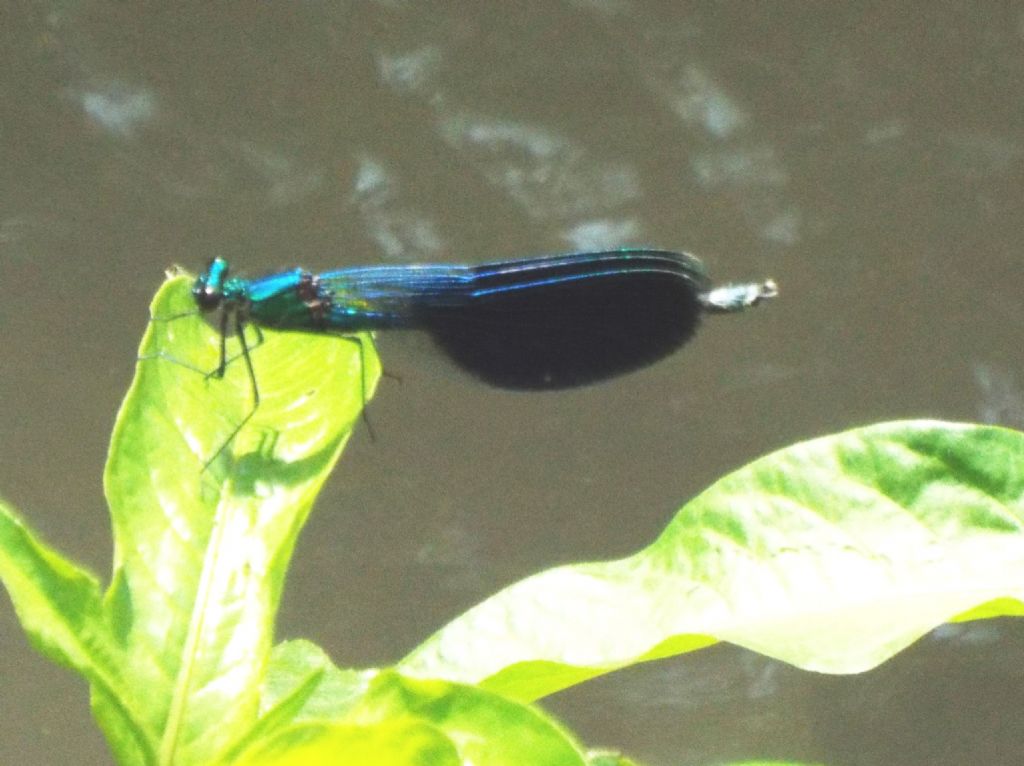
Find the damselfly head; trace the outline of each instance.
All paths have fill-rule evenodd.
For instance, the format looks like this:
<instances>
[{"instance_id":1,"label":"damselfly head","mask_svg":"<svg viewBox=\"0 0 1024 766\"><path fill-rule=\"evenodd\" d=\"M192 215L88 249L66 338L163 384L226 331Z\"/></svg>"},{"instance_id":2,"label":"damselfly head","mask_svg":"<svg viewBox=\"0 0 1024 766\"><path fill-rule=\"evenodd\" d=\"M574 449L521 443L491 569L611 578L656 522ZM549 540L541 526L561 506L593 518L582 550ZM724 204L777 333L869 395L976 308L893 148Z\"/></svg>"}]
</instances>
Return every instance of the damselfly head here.
<instances>
[{"instance_id":1,"label":"damselfly head","mask_svg":"<svg viewBox=\"0 0 1024 766\"><path fill-rule=\"evenodd\" d=\"M193 298L201 311L206 312L211 312L219 307L224 297L223 287L229 271L229 266L224 259L218 257L211 260L206 270L197 277L192 289Z\"/></svg>"}]
</instances>

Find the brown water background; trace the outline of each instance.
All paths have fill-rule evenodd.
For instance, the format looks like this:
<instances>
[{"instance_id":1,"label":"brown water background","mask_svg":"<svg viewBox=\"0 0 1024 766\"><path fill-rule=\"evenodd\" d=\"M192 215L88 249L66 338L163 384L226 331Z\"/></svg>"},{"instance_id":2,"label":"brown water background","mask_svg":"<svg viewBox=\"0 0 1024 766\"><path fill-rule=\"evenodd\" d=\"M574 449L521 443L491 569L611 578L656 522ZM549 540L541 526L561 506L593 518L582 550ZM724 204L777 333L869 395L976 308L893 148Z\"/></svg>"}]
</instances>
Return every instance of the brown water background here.
<instances>
[{"instance_id":1,"label":"brown water background","mask_svg":"<svg viewBox=\"0 0 1024 766\"><path fill-rule=\"evenodd\" d=\"M684 351L637 374L583 390L539 395L494 391L455 372L416 338L381 338L383 363L404 382L384 381L371 411L378 440L357 432L300 542L284 597L279 637L308 637L347 667L392 662L449 619L503 585L560 562L624 556L649 542L688 498L748 460L791 442L880 420L927 416L1024 426L1022 211L1024 185L1024 6L1019 2L806 3L802 2L353 2L160 4L52 1L4 3L0 23L0 490L51 543L100 573L110 571L110 533L100 479L113 418L129 380L150 297L171 263L198 269L217 254L252 275L294 264L318 270L364 263L467 262L584 248L644 244L697 252L718 280L775 277L783 296L753 314L713 319ZM706 764L753 757L799 758L831 764L1018 764L1024 735L1024 628L1015 620L942 628L878 670L854 678L811 675L727 645L611 675L547 701L587 743L618 747L654 766ZM85 684L31 652L5 599L0 606L0 764L105 764L111 758L89 715Z\"/></svg>"}]
</instances>

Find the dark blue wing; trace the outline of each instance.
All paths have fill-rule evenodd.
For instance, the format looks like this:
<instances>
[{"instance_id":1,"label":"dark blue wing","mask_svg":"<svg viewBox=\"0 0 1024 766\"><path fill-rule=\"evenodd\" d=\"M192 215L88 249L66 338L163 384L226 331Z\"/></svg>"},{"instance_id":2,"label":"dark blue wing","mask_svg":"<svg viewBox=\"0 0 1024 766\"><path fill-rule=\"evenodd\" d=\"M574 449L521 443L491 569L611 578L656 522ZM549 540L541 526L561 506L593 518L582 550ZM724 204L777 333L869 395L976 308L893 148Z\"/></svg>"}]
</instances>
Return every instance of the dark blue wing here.
<instances>
[{"instance_id":1,"label":"dark blue wing","mask_svg":"<svg viewBox=\"0 0 1024 766\"><path fill-rule=\"evenodd\" d=\"M459 300L429 298L417 304L418 325L428 330L447 355L463 368L495 386L518 389L552 389L579 386L608 378L651 364L683 345L696 332L702 309L699 296L711 286L699 261L686 255L645 249L594 253L581 253L493 263L471 267L471 285L460 287Z\"/></svg>"},{"instance_id":2,"label":"dark blue wing","mask_svg":"<svg viewBox=\"0 0 1024 766\"><path fill-rule=\"evenodd\" d=\"M653 363L685 343L696 330L702 312L699 296L711 287L701 263L690 255L654 250L632 249L546 256L473 265L374 266L349 268L316 275L325 297L330 297L326 325L341 331L402 327L426 330L457 365L495 386L520 389L568 388L604 379Z\"/></svg>"}]
</instances>

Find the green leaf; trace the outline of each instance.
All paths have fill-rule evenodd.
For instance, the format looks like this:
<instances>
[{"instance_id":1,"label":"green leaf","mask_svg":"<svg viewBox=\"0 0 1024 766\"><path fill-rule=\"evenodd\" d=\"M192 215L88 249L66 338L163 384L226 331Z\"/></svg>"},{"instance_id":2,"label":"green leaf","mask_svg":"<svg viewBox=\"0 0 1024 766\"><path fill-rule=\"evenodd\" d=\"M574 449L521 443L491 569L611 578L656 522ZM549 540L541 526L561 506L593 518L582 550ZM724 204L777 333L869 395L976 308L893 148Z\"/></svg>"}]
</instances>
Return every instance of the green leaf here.
<instances>
[{"instance_id":1,"label":"green leaf","mask_svg":"<svg viewBox=\"0 0 1024 766\"><path fill-rule=\"evenodd\" d=\"M862 428L789 447L759 460L722 479L682 509L662 535L639 554L618 561L558 567L513 585L453 621L405 658L398 667L403 673L479 684L514 698L531 700L625 665L681 653L722 639L810 670L835 673L859 672L879 664L940 623L960 617L1020 613L1024 594L1024 434L1003 428L913 421Z\"/></svg>"},{"instance_id":2,"label":"green leaf","mask_svg":"<svg viewBox=\"0 0 1024 766\"><path fill-rule=\"evenodd\" d=\"M258 723L221 756L225 763L234 763L242 752L251 752L271 741L280 747L280 740L275 739L284 729L295 729L301 724L341 720L366 692L377 670L354 671L336 668L322 649L308 641L296 640L279 643L273 648L260 696L260 717ZM286 740L293 735L285 735Z\"/></svg>"},{"instance_id":3,"label":"green leaf","mask_svg":"<svg viewBox=\"0 0 1024 766\"><path fill-rule=\"evenodd\" d=\"M439 681L421 681L405 678L393 672L383 672L371 681L367 691L342 719L301 723L283 730L235 762L239 764L270 766L350 763L385 764L478 764L489 766L584 766L586 760L568 734L539 710L474 687Z\"/></svg>"},{"instance_id":4,"label":"green leaf","mask_svg":"<svg viewBox=\"0 0 1024 766\"><path fill-rule=\"evenodd\" d=\"M114 530L114 574L103 608L125 658L119 670L132 694L128 706L142 722L155 760L142 751L121 755L121 761L166 764L205 763L245 733L257 718L260 688L271 647L273 621L295 539L377 379L380 370L369 337L361 342L302 333L265 333L265 341L251 352L262 396L258 410L226 448L220 449L252 407L252 391L243 359L233 359L223 380L196 372L216 368L219 357L219 334L194 314L188 277L170 278L154 299L152 321L142 343L136 376L117 419L104 481ZM128 746L130 724L101 688L94 691L94 711L115 747ZM229 352L238 356L238 341L232 338Z\"/></svg>"},{"instance_id":5,"label":"green leaf","mask_svg":"<svg viewBox=\"0 0 1024 766\"><path fill-rule=\"evenodd\" d=\"M337 668L321 648L306 640L293 640L277 644L272 651L261 697L261 713L265 714L287 703L293 704L301 698L301 705L295 709L291 716L292 721L319 720L344 716L366 692L373 677L378 674L376 670L346 670Z\"/></svg>"},{"instance_id":6,"label":"green leaf","mask_svg":"<svg viewBox=\"0 0 1024 766\"><path fill-rule=\"evenodd\" d=\"M236 338L228 343L233 359L223 380L203 374L220 361L220 336L195 315L187 277L175 277L157 293L135 380L117 420L105 478L115 540L113 583L102 598L97 579L41 543L6 505L0 502L0 574L30 639L47 655L81 672L91 684L94 711L120 763L157 765L369 763L380 765L629 763L616 753L584 753L545 715L523 703L610 670L727 640L812 670L850 673L878 664L942 621L1024 613L1024 434L997 428L924 422L885 424L796 445L755 462L720 481L684 508L657 541L628 560L557 568L506 589L442 630L399 664L402 673L340 670L309 642L287 642L271 650L272 627L295 539L380 372L371 343L300 333L270 333L251 355L263 398L251 420L252 385Z\"/></svg>"},{"instance_id":7,"label":"green leaf","mask_svg":"<svg viewBox=\"0 0 1024 766\"><path fill-rule=\"evenodd\" d=\"M132 693L120 673L123 657L120 647L113 641L109 627L104 621L99 584L94 575L66 559L37 539L9 506L0 500L0 578L9 594L23 629L35 647L52 660L75 670L85 677L94 688L104 695L125 723L133 747L144 746L141 723L133 717L128 701Z\"/></svg>"},{"instance_id":8,"label":"green leaf","mask_svg":"<svg viewBox=\"0 0 1024 766\"><path fill-rule=\"evenodd\" d=\"M361 725L337 723L308 723L293 727L280 734L258 752L237 761L237 766L336 766L343 764L382 766L464 766L453 743L440 731L426 723L405 719L369 725Z\"/></svg>"},{"instance_id":9,"label":"green leaf","mask_svg":"<svg viewBox=\"0 0 1024 766\"><path fill-rule=\"evenodd\" d=\"M527 763L533 766L584 766L584 756L570 737L551 719L534 707L516 702L476 687L435 680L414 680L389 670L377 677L349 718L361 723L394 720L404 714L429 722L443 731L456 745L463 763L486 764L490 766L516 766Z\"/></svg>"}]
</instances>

